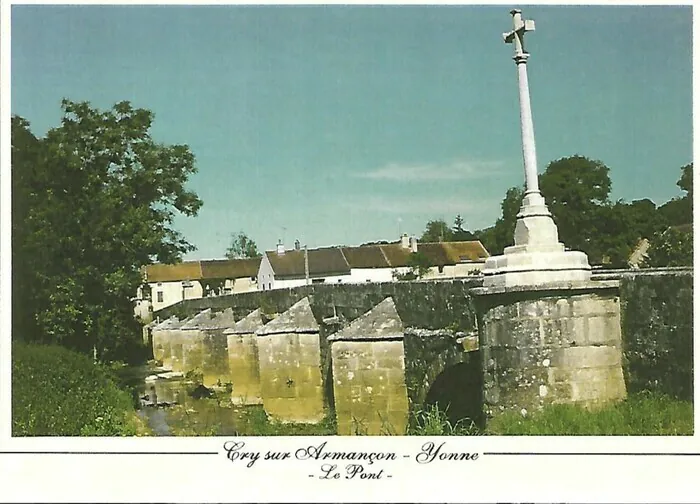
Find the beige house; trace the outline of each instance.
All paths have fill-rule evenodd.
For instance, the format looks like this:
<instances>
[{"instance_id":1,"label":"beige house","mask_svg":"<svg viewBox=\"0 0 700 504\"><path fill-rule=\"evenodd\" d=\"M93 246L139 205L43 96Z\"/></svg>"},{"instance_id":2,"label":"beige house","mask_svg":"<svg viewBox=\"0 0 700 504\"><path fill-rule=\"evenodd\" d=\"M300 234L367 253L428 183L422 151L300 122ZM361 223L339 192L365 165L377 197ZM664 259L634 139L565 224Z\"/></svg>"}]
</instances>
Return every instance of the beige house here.
<instances>
[{"instance_id":1,"label":"beige house","mask_svg":"<svg viewBox=\"0 0 700 504\"><path fill-rule=\"evenodd\" d=\"M143 283L137 290L135 302L135 315L145 321L150 318L146 313L160 310L183 300L253 291L257 289L256 278L260 263L260 257L251 259L187 261L177 264L155 264L146 266L142 269Z\"/></svg>"}]
</instances>

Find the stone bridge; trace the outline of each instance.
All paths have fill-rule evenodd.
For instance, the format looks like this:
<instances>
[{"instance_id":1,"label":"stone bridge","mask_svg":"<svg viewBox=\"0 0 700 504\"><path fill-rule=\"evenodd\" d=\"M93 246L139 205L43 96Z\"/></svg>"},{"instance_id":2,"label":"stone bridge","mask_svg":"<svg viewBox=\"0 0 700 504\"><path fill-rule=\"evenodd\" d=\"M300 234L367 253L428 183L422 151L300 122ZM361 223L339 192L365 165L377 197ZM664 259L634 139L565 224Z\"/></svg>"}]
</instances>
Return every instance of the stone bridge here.
<instances>
[{"instance_id":1,"label":"stone bridge","mask_svg":"<svg viewBox=\"0 0 700 504\"><path fill-rule=\"evenodd\" d=\"M339 434L403 434L414 413L433 403L446 408L451 419L468 417L481 424L500 412L513 409L530 411L557 402L588 404L623 398L628 391L651 389L688 399L692 398L692 269L667 269L599 273L593 281L520 289L481 288L480 278L435 282L397 282L377 284L318 285L184 301L155 314L161 322L148 328L155 358L175 371L199 370L206 386L231 382L233 403L262 404L268 415L282 421L317 422L332 411L336 416Z\"/></svg>"}]
</instances>

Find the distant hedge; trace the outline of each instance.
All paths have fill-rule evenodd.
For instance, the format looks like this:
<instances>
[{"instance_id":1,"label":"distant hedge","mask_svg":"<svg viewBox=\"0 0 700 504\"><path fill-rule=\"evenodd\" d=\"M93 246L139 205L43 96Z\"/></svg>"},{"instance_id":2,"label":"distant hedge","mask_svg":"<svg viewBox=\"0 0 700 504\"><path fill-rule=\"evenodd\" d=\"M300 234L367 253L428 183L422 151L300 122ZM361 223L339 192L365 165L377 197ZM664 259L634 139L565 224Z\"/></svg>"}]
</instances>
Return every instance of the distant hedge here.
<instances>
[{"instance_id":1,"label":"distant hedge","mask_svg":"<svg viewBox=\"0 0 700 504\"><path fill-rule=\"evenodd\" d=\"M138 423L135 419L134 406L130 394L118 388L111 373L85 356L57 346L31 345L14 342L12 349L12 410L13 436L124 436L137 434Z\"/></svg>"}]
</instances>

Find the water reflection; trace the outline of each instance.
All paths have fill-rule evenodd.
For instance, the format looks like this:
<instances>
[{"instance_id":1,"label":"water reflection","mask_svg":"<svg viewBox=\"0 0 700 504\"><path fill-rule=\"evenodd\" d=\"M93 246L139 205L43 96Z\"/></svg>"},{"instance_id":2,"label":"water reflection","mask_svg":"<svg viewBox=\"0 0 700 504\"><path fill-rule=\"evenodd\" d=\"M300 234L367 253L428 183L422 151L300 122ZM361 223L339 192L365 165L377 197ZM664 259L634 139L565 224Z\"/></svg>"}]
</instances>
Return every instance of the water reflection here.
<instances>
[{"instance_id":1,"label":"water reflection","mask_svg":"<svg viewBox=\"0 0 700 504\"><path fill-rule=\"evenodd\" d=\"M166 379L149 377L146 381L141 382L137 390L141 399L140 415L147 420L149 425L157 436L192 436L235 435L239 434L243 418L252 406L233 406L230 401L230 392L214 390L210 398L195 398L197 390L201 393L202 386L184 379Z\"/></svg>"}]
</instances>

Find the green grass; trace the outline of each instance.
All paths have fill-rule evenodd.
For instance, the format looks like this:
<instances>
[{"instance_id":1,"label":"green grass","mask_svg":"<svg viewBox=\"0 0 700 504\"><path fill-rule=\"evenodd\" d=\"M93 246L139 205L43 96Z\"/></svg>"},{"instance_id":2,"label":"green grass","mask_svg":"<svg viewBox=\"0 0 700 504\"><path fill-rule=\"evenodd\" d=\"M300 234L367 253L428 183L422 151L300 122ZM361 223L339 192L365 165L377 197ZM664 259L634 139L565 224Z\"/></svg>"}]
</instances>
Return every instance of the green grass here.
<instances>
[{"instance_id":1,"label":"green grass","mask_svg":"<svg viewBox=\"0 0 700 504\"><path fill-rule=\"evenodd\" d=\"M131 393L119 388L117 379L108 368L96 364L86 356L57 346L33 345L14 342L12 348L12 432L14 436L128 436L149 434L149 429L137 418Z\"/></svg>"},{"instance_id":2,"label":"green grass","mask_svg":"<svg viewBox=\"0 0 700 504\"><path fill-rule=\"evenodd\" d=\"M407 435L429 436L430 435L478 435L482 433L471 419L463 419L451 424L445 411L440 410L436 404L430 406L425 410L421 410L413 413L411 421L407 430Z\"/></svg>"},{"instance_id":3,"label":"green grass","mask_svg":"<svg viewBox=\"0 0 700 504\"><path fill-rule=\"evenodd\" d=\"M571 405L552 405L525 418L517 412L509 412L492 419L488 424L487 434L494 435L693 435L693 406L691 402L674 399L664 395L643 392L632 395L622 402L595 410L587 410Z\"/></svg>"},{"instance_id":4,"label":"green grass","mask_svg":"<svg viewBox=\"0 0 700 504\"><path fill-rule=\"evenodd\" d=\"M335 413L331 411L327 412L323 420L317 424L289 423L283 423L275 421L269 418L262 407L246 407L237 424L238 435L280 436L289 436L298 435L302 436L319 435L337 435L337 428L335 422Z\"/></svg>"}]
</instances>

